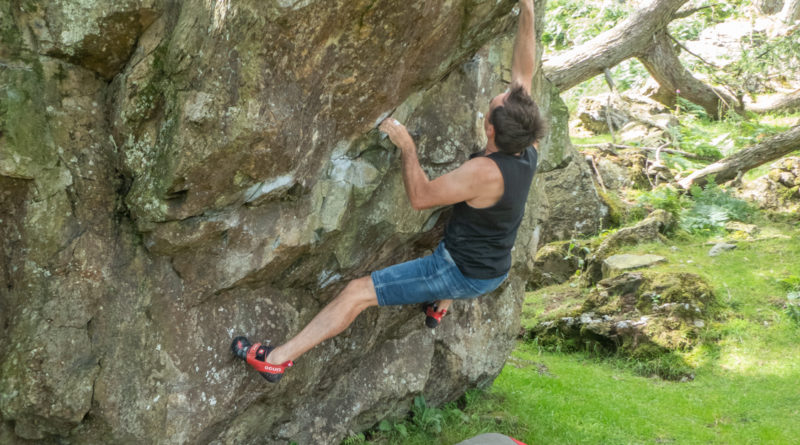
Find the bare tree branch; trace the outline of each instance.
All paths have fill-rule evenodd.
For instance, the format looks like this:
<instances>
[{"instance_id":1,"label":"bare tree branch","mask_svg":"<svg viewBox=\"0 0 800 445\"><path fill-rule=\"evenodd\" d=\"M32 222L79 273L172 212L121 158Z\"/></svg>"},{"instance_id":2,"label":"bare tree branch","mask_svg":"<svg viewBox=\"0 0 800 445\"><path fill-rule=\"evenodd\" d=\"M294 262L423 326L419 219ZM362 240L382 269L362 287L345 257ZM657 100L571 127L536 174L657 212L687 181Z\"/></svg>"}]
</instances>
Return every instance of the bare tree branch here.
<instances>
[{"instance_id":1,"label":"bare tree branch","mask_svg":"<svg viewBox=\"0 0 800 445\"><path fill-rule=\"evenodd\" d=\"M688 1L686 0L650 0L625 20L610 30L604 32L593 39L577 47L554 56L543 63L544 74L559 91L567 90L582 82L602 73L604 69L613 67L625 60L645 50L650 44L652 35L656 32L664 29L673 18L676 11Z\"/></svg>"}]
</instances>

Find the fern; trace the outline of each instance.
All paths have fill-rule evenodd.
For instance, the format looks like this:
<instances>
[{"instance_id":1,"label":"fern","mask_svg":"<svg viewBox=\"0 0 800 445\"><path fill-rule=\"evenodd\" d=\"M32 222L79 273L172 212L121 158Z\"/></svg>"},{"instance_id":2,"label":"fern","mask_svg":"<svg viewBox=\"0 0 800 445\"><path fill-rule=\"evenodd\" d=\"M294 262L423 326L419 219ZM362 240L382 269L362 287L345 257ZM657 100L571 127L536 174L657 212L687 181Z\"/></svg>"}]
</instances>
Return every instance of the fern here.
<instances>
[{"instance_id":1,"label":"fern","mask_svg":"<svg viewBox=\"0 0 800 445\"><path fill-rule=\"evenodd\" d=\"M726 190L716 185L712 178L704 189L698 186L691 187L690 192L692 196L693 205L682 210L680 214L680 227L691 233L702 234L713 234L722 231L726 222L733 220L748 221L755 211L750 204L733 196Z\"/></svg>"}]
</instances>

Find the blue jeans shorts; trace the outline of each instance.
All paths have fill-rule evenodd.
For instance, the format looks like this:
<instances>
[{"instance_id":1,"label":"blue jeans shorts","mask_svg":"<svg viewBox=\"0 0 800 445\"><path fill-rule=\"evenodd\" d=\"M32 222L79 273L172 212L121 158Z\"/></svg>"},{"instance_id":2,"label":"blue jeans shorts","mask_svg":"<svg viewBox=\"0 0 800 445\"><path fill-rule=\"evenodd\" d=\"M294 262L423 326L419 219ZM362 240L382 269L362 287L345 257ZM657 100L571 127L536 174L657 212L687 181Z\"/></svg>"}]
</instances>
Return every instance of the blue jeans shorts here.
<instances>
[{"instance_id":1,"label":"blue jeans shorts","mask_svg":"<svg viewBox=\"0 0 800 445\"><path fill-rule=\"evenodd\" d=\"M442 241L437 248L431 255L376 271L371 274L377 297L380 306L424 303L444 299L468 299L477 297L495 290L506 278L508 274L493 279L477 279L463 276Z\"/></svg>"}]
</instances>

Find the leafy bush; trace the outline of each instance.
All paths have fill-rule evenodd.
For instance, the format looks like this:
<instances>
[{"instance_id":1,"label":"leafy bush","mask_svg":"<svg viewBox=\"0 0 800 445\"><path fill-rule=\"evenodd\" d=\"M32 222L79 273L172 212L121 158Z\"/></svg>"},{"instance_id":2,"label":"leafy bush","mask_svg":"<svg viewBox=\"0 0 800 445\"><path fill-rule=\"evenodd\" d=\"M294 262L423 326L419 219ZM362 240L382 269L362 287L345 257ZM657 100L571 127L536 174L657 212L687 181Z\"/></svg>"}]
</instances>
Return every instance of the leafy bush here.
<instances>
[{"instance_id":1,"label":"leafy bush","mask_svg":"<svg viewBox=\"0 0 800 445\"><path fill-rule=\"evenodd\" d=\"M420 395L415 398L412 409L412 421L420 429L429 433L440 433L442 429L443 418L443 414L442 410L427 405L424 396Z\"/></svg>"},{"instance_id":2,"label":"leafy bush","mask_svg":"<svg viewBox=\"0 0 800 445\"><path fill-rule=\"evenodd\" d=\"M790 319L799 324L800 324L800 276L791 275L791 276L779 280L779 284L787 291L787 300L785 304L785 310Z\"/></svg>"},{"instance_id":3,"label":"leafy bush","mask_svg":"<svg viewBox=\"0 0 800 445\"><path fill-rule=\"evenodd\" d=\"M682 125L676 133L676 138L678 139L680 148L688 152L715 159L722 159L722 155L716 146L710 144L711 135L698 126L690 125ZM704 109L684 100L679 97L679 103L682 109L687 112L698 116L702 114L707 119L708 117ZM684 103L687 105L684 110ZM699 116L698 119L704 119Z\"/></svg>"},{"instance_id":4,"label":"leafy bush","mask_svg":"<svg viewBox=\"0 0 800 445\"><path fill-rule=\"evenodd\" d=\"M366 438L364 434L362 433L357 433L359 434L354 434L344 439L341 443L341 445L355 445L362 444L366 443Z\"/></svg>"},{"instance_id":5,"label":"leafy bush","mask_svg":"<svg viewBox=\"0 0 800 445\"><path fill-rule=\"evenodd\" d=\"M674 217L679 218L683 209L691 205L690 200L678 190L671 186L667 185L663 185L654 189L639 196L638 204L655 209L661 209L671 213Z\"/></svg>"},{"instance_id":6,"label":"leafy bush","mask_svg":"<svg viewBox=\"0 0 800 445\"><path fill-rule=\"evenodd\" d=\"M800 324L800 291L796 291L794 292L790 292L787 296L787 300L786 311L788 316L795 322Z\"/></svg>"},{"instance_id":7,"label":"leafy bush","mask_svg":"<svg viewBox=\"0 0 800 445\"><path fill-rule=\"evenodd\" d=\"M744 221L749 221L756 210L749 203L733 196L726 190L716 185L712 178L704 188L693 186L690 191L692 196L693 205L683 210L680 215L680 227L689 232L697 234L713 234L721 231L724 227L726 222L733 220Z\"/></svg>"}]
</instances>

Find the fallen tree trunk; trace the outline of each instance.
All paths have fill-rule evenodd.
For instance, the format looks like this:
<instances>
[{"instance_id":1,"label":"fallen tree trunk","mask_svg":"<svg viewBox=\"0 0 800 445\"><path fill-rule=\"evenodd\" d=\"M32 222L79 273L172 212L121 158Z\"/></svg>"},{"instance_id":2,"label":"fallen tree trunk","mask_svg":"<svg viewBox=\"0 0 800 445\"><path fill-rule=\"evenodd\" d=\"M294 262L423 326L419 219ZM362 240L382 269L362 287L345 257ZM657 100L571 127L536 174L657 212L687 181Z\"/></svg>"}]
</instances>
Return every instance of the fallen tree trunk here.
<instances>
[{"instance_id":1,"label":"fallen tree trunk","mask_svg":"<svg viewBox=\"0 0 800 445\"><path fill-rule=\"evenodd\" d=\"M543 63L544 74L559 91L565 91L597 75L644 50L651 44L652 34L666 28L667 24L672 20L675 13L688 0L651 0L618 25L587 42L573 49L556 55Z\"/></svg>"},{"instance_id":2,"label":"fallen tree trunk","mask_svg":"<svg viewBox=\"0 0 800 445\"><path fill-rule=\"evenodd\" d=\"M793 112L800 111L800 89L785 95L772 95L760 98L756 102L750 103L745 105L745 109L756 113L783 112L791 113Z\"/></svg>"},{"instance_id":3,"label":"fallen tree trunk","mask_svg":"<svg viewBox=\"0 0 800 445\"><path fill-rule=\"evenodd\" d=\"M800 149L800 125L796 125L785 132L777 135L736 153L693 173L677 183L686 190L693 185L702 185L706 183L708 176L715 175L716 183L721 183L735 178L739 175L763 164L780 158L792 152Z\"/></svg>"},{"instance_id":4,"label":"fallen tree trunk","mask_svg":"<svg viewBox=\"0 0 800 445\"><path fill-rule=\"evenodd\" d=\"M741 102L726 90L708 85L699 80L683 66L666 31L662 30L654 34L651 45L638 57L653 78L667 91L673 91L680 90L680 96L704 108L707 114L716 120L724 115L726 110L732 110L740 113L744 110Z\"/></svg>"}]
</instances>

